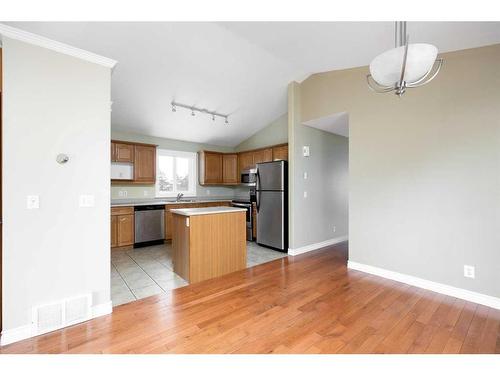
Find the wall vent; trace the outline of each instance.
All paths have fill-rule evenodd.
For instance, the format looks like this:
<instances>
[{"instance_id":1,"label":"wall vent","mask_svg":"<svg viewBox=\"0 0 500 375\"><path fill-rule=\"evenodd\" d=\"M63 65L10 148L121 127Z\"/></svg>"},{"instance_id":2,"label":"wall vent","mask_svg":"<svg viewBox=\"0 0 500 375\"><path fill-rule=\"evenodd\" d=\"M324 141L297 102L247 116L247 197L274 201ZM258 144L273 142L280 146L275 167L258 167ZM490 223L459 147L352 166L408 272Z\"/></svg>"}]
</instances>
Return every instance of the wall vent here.
<instances>
[{"instance_id":1,"label":"wall vent","mask_svg":"<svg viewBox=\"0 0 500 375\"><path fill-rule=\"evenodd\" d=\"M74 297L48 304L41 305L33 307L32 312L32 335L38 335L88 320L91 318L91 311L92 299L91 294L87 294L75 297Z\"/></svg>"}]
</instances>

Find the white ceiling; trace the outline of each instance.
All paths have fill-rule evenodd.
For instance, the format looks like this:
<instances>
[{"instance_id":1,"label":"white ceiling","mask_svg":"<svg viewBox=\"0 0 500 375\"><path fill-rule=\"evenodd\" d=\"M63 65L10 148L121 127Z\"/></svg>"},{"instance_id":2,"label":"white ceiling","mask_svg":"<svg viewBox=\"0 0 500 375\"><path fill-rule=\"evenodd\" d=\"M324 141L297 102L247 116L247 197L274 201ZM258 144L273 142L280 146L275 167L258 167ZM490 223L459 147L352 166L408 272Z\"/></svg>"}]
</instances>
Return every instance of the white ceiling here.
<instances>
[{"instance_id":1,"label":"white ceiling","mask_svg":"<svg viewBox=\"0 0 500 375\"><path fill-rule=\"evenodd\" d=\"M7 22L12 26L90 51L119 61L112 78L112 95L113 101L112 128L155 136L227 146L235 146L287 111L286 88L289 81L302 80L312 73L367 65L374 56L393 46L393 22L269 22L191 23L157 22L140 23L128 22ZM435 44L441 52L500 43L500 23L470 22L417 22L407 24L411 42L429 42ZM215 123L207 116L199 115L193 118L188 111L179 110L172 114L170 104L171 100L229 114L229 127L219 120Z\"/></svg>"},{"instance_id":2,"label":"white ceiling","mask_svg":"<svg viewBox=\"0 0 500 375\"><path fill-rule=\"evenodd\" d=\"M307 121L302 124L304 125L328 132L346 137L349 137L349 129L348 112L339 112L323 117Z\"/></svg>"}]
</instances>

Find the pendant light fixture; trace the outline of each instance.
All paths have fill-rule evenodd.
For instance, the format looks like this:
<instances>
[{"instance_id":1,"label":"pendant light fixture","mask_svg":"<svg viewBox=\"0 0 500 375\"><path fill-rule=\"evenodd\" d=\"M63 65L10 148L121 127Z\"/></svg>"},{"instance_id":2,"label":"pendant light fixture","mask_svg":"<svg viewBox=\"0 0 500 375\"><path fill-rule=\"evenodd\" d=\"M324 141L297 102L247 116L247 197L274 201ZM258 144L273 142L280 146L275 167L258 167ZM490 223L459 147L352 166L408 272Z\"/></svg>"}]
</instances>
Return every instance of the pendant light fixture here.
<instances>
[{"instance_id":1,"label":"pendant light fixture","mask_svg":"<svg viewBox=\"0 0 500 375\"><path fill-rule=\"evenodd\" d=\"M382 93L393 92L400 97L404 94L407 88L413 88L422 86L428 83L436 77L442 66L443 62L443 58L437 58L438 50L434 45L421 43L409 44L409 37L406 32L406 22L395 22L395 48L387 51L379 55L373 59L370 65L370 73L367 77L367 81L369 88L378 93Z\"/></svg>"}]
</instances>

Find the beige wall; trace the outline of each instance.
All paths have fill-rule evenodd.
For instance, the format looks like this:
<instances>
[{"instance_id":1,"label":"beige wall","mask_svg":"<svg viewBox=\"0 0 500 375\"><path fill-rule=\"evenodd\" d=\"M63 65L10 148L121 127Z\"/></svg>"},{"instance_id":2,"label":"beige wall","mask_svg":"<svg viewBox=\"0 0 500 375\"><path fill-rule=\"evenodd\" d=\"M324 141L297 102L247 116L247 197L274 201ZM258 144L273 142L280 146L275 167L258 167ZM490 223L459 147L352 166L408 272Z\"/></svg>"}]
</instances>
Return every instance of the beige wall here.
<instances>
[{"instance_id":1,"label":"beige wall","mask_svg":"<svg viewBox=\"0 0 500 375\"><path fill-rule=\"evenodd\" d=\"M274 121L238 145L235 149L237 152L260 148L288 142L288 117L286 113Z\"/></svg>"},{"instance_id":2,"label":"beige wall","mask_svg":"<svg viewBox=\"0 0 500 375\"><path fill-rule=\"evenodd\" d=\"M349 140L350 164L349 184L350 198L349 204L350 260L494 296L500 297L500 44L445 54L445 62L441 72L434 81L426 86L408 91L401 99L391 94L375 94L366 87L367 67L313 75L301 84L301 108L303 121L343 111L349 112L350 136ZM476 279L464 279L463 264L476 266Z\"/></svg>"}]
</instances>

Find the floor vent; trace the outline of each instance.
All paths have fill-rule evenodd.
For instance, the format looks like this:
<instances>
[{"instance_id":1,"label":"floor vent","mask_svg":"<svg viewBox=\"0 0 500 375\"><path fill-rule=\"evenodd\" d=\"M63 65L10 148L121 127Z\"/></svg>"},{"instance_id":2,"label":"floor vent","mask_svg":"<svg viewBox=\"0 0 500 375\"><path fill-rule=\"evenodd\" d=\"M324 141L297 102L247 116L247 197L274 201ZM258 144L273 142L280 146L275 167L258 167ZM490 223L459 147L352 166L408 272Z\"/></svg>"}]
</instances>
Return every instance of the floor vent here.
<instances>
[{"instance_id":1,"label":"floor vent","mask_svg":"<svg viewBox=\"0 0 500 375\"><path fill-rule=\"evenodd\" d=\"M91 294L87 294L81 296L69 298L64 300L48 304L41 305L34 307L32 313L33 317L32 322L32 334L37 335L52 331L87 320L91 319Z\"/></svg>"}]
</instances>

